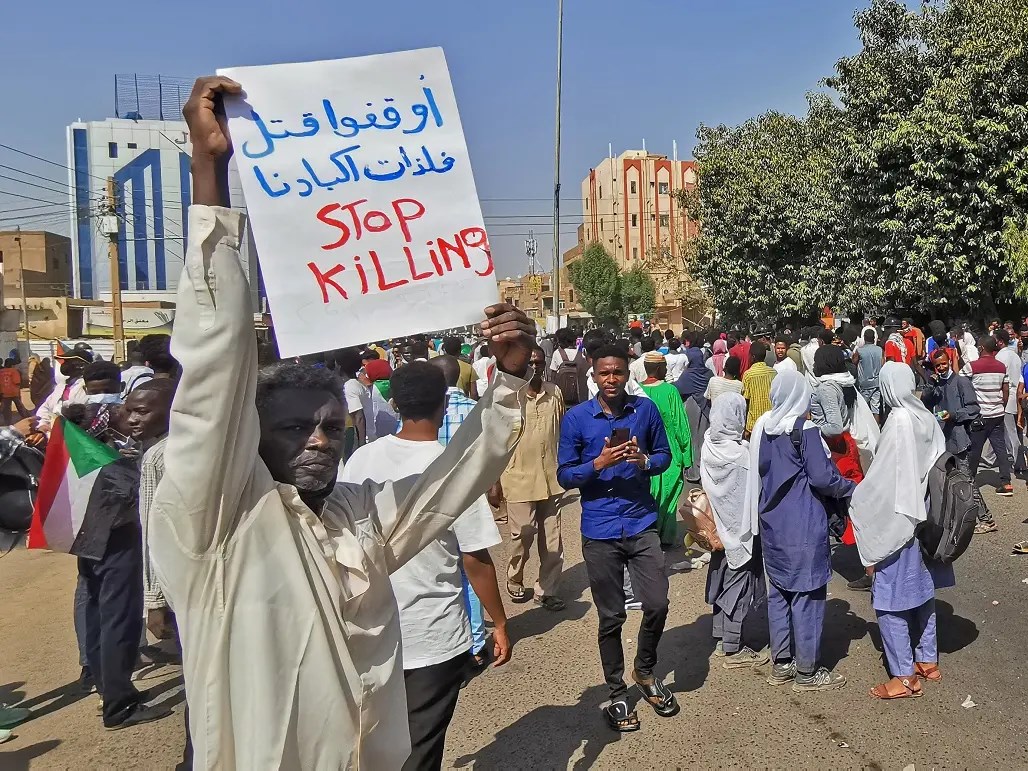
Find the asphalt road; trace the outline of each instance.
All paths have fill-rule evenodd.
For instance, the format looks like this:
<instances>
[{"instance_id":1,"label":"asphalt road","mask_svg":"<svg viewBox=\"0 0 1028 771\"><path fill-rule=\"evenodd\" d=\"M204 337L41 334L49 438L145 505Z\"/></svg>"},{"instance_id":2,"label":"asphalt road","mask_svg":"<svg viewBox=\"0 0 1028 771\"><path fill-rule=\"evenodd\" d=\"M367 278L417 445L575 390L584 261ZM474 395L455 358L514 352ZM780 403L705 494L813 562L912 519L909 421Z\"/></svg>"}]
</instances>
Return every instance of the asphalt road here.
<instances>
[{"instance_id":1,"label":"asphalt road","mask_svg":"<svg viewBox=\"0 0 1028 771\"><path fill-rule=\"evenodd\" d=\"M725 671L711 657L710 610L703 602L705 570L671 575L671 612L661 646L659 671L681 700L681 714L662 720L641 704L642 731L619 737L604 726L598 709L606 697L596 647L596 619L581 558L577 504L565 508L566 572L561 590L569 609L559 615L530 604L508 607L515 647L511 663L477 676L462 693L448 736L445 767L491 769L648 768L1024 768L1025 698L1020 658L1028 638L1028 619L1021 606L1028 594L1028 557L1010 556L1011 543L1028 537L1025 486L1020 482L1014 499L1003 500L986 493L1002 530L977 538L957 565L958 586L938 594L942 683L927 685L924 698L883 703L870 699L866 691L886 678L869 594L846 591L844 581L860 572L854 554L836 554L837 573L830 586L823 648L825 663L836 666L850 680L844 690L796 695L787 688L773 688L751 670ZM19 550L0 559L3 600L0 628L0 702L22 702L36 713L0 750L0 769L174 769L181 753L183 693L177 668L167 667L139 684L176 711L170 719L124 731L103 732L93 697L83 698L73 685L79 671L70 613L76 566L68 556ZM767 642L766 619L761 615L747 627L754 643ZM632 613L625 630L626 652L631 657L640 614ZM493 558L502 564L506 550L497 548ZM969 695L975 707L961 706Z\"/></svg>"}]
</instances>

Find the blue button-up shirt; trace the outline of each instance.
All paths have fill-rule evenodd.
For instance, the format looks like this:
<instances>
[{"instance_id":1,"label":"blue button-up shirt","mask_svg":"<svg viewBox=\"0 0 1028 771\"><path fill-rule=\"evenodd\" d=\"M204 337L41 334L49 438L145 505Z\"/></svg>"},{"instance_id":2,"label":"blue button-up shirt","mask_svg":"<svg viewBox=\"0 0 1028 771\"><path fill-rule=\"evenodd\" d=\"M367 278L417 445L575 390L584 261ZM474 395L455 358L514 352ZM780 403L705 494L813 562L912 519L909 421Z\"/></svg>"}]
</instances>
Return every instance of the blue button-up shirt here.
<instances>
[{"instance_id":1,"label":"blue button-up shirt","mask_svg":"<svg viewBox=\"0 0 1028 771\"><path fill-rule=\"evenodd\" d=\"M565 489L579 488L581 495L581 530L584 537L595 540L609 540L636 535L656 523L658 506L650 491L650 477L662 473L671 464L671 453L663 422L657 409L649 399L628 395L622 414L616 417L605 413L596 398L571 408L563 418L558 454L558 480ZM603 452L604 440L611 437L615 428L627 428L631 437L636 437L641 451L650 457L649 471L627 462L597 472L592 463Z\"/></svg>"}]
</instances>

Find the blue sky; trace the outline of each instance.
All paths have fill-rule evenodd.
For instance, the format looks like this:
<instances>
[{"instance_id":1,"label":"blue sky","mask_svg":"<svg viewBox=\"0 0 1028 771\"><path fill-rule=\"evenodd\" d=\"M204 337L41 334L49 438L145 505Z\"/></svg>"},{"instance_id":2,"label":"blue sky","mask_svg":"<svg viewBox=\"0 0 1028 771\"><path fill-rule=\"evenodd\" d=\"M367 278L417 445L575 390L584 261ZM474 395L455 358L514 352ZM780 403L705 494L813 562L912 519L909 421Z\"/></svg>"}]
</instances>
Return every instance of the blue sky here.
<instances>
[{"instance_id":1,"label":"blue sky","mask_svg":"<svg viewBox=\"0 0 1028 771\"><path fill-rule=\"evenodd\" d=\"M524 237L534 227L544 268L549 265L551 251L556 1L387 0L333 3L292 0L270 14L259 9L272 4L241 0L157 2L112 0L99 6L68 0L10 4L5 10L5 39L0 51L0 142L65 164L65 125L76 119L100 119L113 114L113 74L131 72L192 77L224 66L324 59L439 45L446 51L500 275L525 272ZM562 199L561 250L574 245L580 181L613 144L615 154L641 146L670 156L672 140L678 139L680 158L690 158L698 124L737 123L769 109L802 113L805 93L831 72L835 61L859 48L851 17L865 0L565 0ZM61 170L0 148L0 163L54 179L64 179ZM54 201L58 196L0 178L0 189ZM33 205L32 201L0 195L0 211ZM10 214L0 214L0 228L15 224Z\"/></svg>"}]
</instances>

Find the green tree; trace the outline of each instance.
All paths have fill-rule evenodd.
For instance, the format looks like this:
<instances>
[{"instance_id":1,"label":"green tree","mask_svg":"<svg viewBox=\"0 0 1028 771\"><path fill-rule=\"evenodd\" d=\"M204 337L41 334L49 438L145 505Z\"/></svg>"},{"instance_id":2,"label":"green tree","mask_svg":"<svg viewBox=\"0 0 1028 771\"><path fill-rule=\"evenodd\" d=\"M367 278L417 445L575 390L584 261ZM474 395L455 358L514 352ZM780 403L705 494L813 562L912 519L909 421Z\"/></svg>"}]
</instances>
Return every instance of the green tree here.
<instances>
[{"instance_id":1,"label":"green tree","mask_svg":"<svg viewBox=\"0 0 1028 771\"><path fill-rule=\"evenodd\" d=\"M582 257L569 266L569 276L582 306L602 324L619 324L624 318L624 308L621 295L621 275L615 260L598 241L587 245Z\"/></svg>"},{"instance_id":2,"label":"green tree","mask_svg":"<svg viewBox=\"0 0 1028 771\"><path fill-rule=\"evenodd\" d=\"M656 302L656 288L652 277L637 263L633 268L623 273L620 278L620 285L621 305L626 314L649 315L654 311Z\"/></svg>"},{"instance_id":3,"label":"green tree","mask_svg":"<svg viewBox=\"0 0 1028 771\"><path fill-rule=\"evenodd\" d=\"M1023 0L953 0L931 3L912 11L901 0L875 0L855 17L863 45L858 55L841 59L828 84L838 90L844 109L845 160L843 168L845 216L863 259L867 278L873 281L876 304L933 311L945 306L957 313L994 314L994 302L1005 303L1024 289L1017 257L1018 233L1028 206L1028 4Z\"/></svg>"},{"instance_id":4,"label":"green tree","mask_svg":"<svg viewBox=\"0 0 1028 771\"><path fill-rule=\"evenodd\" d=\"M699 168L698 194L681 193L681 201L703 225L688 271L704 286L722 318L731 323L767 323L783 316L810 314L827 302L832 304L851 299L845 296L851 285L839 279L848 272L851 252L840 217L840 189L839 168L844 147L839 130L840 112L825 96L809 96L809 113L804 119L771 111L737 126L700 127L695 155Z\"/></svg>"}]
</instances>

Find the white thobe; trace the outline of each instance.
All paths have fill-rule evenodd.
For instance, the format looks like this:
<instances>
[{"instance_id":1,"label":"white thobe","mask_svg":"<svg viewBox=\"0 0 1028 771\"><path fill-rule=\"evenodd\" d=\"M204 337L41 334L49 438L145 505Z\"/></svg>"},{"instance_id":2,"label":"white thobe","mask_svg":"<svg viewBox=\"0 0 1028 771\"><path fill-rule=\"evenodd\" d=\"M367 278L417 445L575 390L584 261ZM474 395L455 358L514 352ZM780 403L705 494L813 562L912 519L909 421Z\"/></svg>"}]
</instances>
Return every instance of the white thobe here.
<instances>
[{"instance_id":1,"label":"white thobe","mask_svg":"<svg viewBox=\"0 0 1028 771\"><path fill-rule=\"evenodd\" d=\"M423 474L391 483L339 484L327 500L320 519L302 502L294 486L276 483L258 455L260 429L255 402L257 360L249 291L238 253L245 217L226 209L193 205L189 211L189 244L179 288L172 351L184 369L172 410L164 470L150 514L149 544L157 576L177 617L196 769L367 769L371 771L399 769L410 752L397 606L388 576L433 541L502 474L523 421L517 392L525 383L500 374L441 455Z\"/></svg>"}]
</instances>

